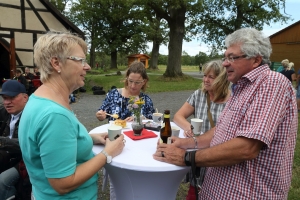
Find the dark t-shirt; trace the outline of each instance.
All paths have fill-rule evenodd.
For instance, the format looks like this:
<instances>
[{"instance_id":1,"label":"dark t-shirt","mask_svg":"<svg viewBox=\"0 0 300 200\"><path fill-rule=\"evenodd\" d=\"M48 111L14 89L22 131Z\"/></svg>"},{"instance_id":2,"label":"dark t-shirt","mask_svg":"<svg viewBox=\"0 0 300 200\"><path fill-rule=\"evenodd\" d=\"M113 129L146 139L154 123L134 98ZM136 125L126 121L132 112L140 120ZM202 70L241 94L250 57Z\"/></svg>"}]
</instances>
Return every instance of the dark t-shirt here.
<instances>
[{"instance_id":1,"label":"dark t-shirt","mask_svg":"<svg viewBox=\"0 0 300 200\"><path fill-rule=\"evenodd\" d=\"M296 73L295 72L294 70L283 70L279 73L281 73L292 82L292 74Z\"/></svg>"}]
</instances>

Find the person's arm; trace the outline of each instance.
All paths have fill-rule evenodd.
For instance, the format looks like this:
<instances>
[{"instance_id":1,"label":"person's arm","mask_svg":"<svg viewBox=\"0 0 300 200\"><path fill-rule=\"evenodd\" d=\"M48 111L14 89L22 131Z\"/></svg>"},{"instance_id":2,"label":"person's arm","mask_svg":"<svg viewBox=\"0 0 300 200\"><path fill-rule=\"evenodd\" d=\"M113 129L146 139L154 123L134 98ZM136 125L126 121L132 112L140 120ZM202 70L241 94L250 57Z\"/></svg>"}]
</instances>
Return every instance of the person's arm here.
<instances>
[{"instance_id":1,"label":"person's arm","mask_svg":"<svg viewBox=\"0 0 300 200\"><path fill-rule=\"evenodd\" d=\"M192 137L193 135L191 127L191 125L186 119L193 114L194 114L195 108L189 104L190 103L185 102L182 107L178 110L174 116L173 120L180 128L184 130L184 135L187 137Z\"/></svg>"},{"instance_id":2,"label":"person's arm","mask_svg":"<svg viewBox=\"0 0 300 200\"><path fill-rule=\"evenodd\" d=\"M75 173L67 177L61 178L48 178L48 180L50 184L55 190L57 192L62 195L68 193L81 185L89 179L101 169L106 163L106 157L103 153L99 153L94 157L86 162L76 167ZM110 141L107 137L106 141L106 145L104 150L106 151L108 155L114 157L118 155L122 152L124 145L123 141L124 137L124 135L120 135L116 140L112 141Z\"/></svg>"},{"instance_id":3,"label":"person's arm","mask_svg":"<svg viewBox=\"0 0 300 200\"><path fill-rule=\"evenodd\" d=\"M264 143L258 140L242 137L237 137L226 142L222 144L209 148L197 151L196 154L196 166L206 166L210 167L221 166L229 166L240 163L244 161L251 160L257 157L264 144Z\"/></svg>"},{"instance_id":4,"label":"person's arm","mask_svg":"<svg viewBox=\"0 0 300 200\"><path fill-rule=\"evenodd\" d=\"M184 138L172 137L172 145L173 145L179 148L188 149L194 149L196 148L201 149L208 148L210 145L210 143L214 135L215 128L210 129L210 130L199 136L195 137L195 139L191 137L189 138ZM195 140L196 138L196 142Z\"/></svg>"},{"instance_id":5,"label":"person's arm","mask_svg":"<svg viewBox=\"0 0 300 200\"><path fill-rule=\"evenodd\" d=\"M195 157L197 167L198 166L213 167L218 166L229 166L240 163L247 160L251 160L257 157L264 143L258 140L242 137L238 137L222 144L212 147L203 149L197 151ZM175 145L169 145L163 144L158 147L156 152L153 157L157 160L181 166L185 166L184 158L186 151L183 149L175 147ZM201 135L198 140L201 149L202 145L203 146L200 139ZM193 143L192 142L191 138L189 138L189 144ZM164 152L164 157L161 156L161 152Z\"/></svg>"},{"instance_id":6,"label":"person's arm","mask_svg":"<svg viewBox=\"0 0 300 200\"><path fill-rule=\"evenodd\" d=\"M19 144L19 140L17 138L13 138L11 139L7 137L2 137L1 135L0 140L0 150L9 151L7 152L14 153L21 153L20 145Z\"/></svg>"},{"instance_id":7,"label":"person's arm","mask_svg":"<svg viewBox=\"0 0 300 200\"><path fill-rule=\"evenodd\" d=\"M295 73L294 73L291 75L292 81L297 81L297 78Z\"/></svg>"},{"instance_id":8,"label":"person's arm","mask_svg":"<svg viewBox=\"0 0 300 200\"><path fill-rule=\"evenodd\" d=\"M96 118L100 121L102 121L109 117L109 116L106 115L107 110L111 115L110 108L110 104L112 103L112 99L110 98L111 94L111 92L110 92L108 93L107 94L105 99L104 99L102 104L98 110L95 115L96 115Z\"/></svg>"}]
</instances>

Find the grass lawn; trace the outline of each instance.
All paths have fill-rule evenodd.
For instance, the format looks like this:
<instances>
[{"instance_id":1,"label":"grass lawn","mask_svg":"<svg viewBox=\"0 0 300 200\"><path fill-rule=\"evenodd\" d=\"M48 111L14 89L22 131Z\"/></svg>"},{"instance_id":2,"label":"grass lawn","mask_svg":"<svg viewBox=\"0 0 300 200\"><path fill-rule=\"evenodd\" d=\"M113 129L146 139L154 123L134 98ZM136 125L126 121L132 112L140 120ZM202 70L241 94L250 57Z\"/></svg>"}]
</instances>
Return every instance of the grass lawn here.
<instances>
[{"instance_id":1,"label":"grass lawn","mask_svg":"<svg viewBox=\"0 0 300 200\"><path fill-rule=\"evenodd\" d=\"M149 85L147 89L147 93L151 93L169 91L173 91L194 90L200 87L201 80L197 79L187 76L180 79L171 80L167 81L162 78L162 74L163 74L167 66L158 66L159 70L148 70L149 78L150 78ZM115 75L106 76L102 73L103 74L91 74L87 75L86 80L86 86L88 91L91 92L91 87L95 85L103 86L105 91L108 91L112 85L119 87L123 86L124 77ZM300 138L297 136L297 141L295 149L294 161L293 166L293 171L292 181L288 197L288 200L296 200L300 199ZM182 183L178 191L176 200L184 200L189 186L187 183ZM198 72L198 66L183 66L182 69L183 72ZM109 199L109 188L107 187L104 193L100 191L98 199ZM101 188L102 179L100 178L99 184L99 188ZM125 71L126 67L124 67L119 70ZM298 127L298 135L299 133L299 125ZM298 122L300 119L298 115ZM110 74L115 72L111 71Z\"/></svg>"}]
</instances>

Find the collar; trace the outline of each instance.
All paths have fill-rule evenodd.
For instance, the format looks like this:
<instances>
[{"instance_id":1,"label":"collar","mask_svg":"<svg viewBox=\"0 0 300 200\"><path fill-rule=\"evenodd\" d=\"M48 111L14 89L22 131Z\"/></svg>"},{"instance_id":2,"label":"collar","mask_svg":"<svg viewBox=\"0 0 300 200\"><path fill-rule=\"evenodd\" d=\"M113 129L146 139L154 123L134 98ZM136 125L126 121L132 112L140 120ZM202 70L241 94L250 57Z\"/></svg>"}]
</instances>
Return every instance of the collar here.
<instances>
[{"instance_id":1,"label":"collar","mask_svg":"<svg viewBox=\"0 0 300 200\"><path fill-rule=\"evenodd\" d=\"M14 118L14 119L19 118L22 113L22 111L16 115L11 114L11 119Z\"/></svg>"},{"instance_id":2,"label":"collar","mask_svg":"<svg viewBox=\"0 0 300 200\"><path fill-rule=\"evenodd\" d=\"M241 83L248 80L249 81L252 83L253 82L260 76L262 75L260 74L264 74L269 71L270 71L270 69L268 65L266 64L259 66L243 76L242 77L237 83L237 86L240 82Z\"/></svg>"}]
</instances>

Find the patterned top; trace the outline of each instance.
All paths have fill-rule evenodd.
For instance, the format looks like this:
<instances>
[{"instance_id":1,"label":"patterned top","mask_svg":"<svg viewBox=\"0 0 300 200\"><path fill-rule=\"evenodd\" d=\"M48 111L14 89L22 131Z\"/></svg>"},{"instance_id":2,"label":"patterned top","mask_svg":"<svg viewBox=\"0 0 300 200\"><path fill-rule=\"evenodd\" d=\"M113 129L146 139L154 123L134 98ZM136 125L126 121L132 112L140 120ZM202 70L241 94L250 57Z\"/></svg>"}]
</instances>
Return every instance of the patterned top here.
<instances>
[{"instance_id":1,"label":"patterned top","mask_svg":"<svg viewBox=\"0 0 300 200\"><path fill-rule=\"evenodd\" d=\"M195 118L198 118L203 120L201 131L204 133L209 130L211 129L210 123L208 118L207 111L208 106L207 104L206 95L202 90L198 89L187 99L187 103L188 103L195 108L194 114ZM216 122L223 109L225 108L226 103L215 103L211 101L211 106L210 111L212 115L213 121Z\"/></svg>"},{"instance_id":2,"label":"patterned top","mask_svg":"<svg viewBox=\"0 0 300 200\"><path fill-rule=\"evenodd\" d=\"M271 71L267 65L263 65L253 70L242 77L237 83L233 95L229 100L224 110L219 117L214 136L210 145L215 146L240 136L255 139L263 142L264 145L257 157L257 158L226 167L208 167L207 171L199 199L239 199L287 199L289 189L292 175L292 165L298 124L296 98L290 81L281 74Z\"/></svg>"},{"instance_id":3,"label":"patterned top","mask_svg":"<svg viewBox=\"0 0 300 200\"><path fill-rule=\"evenodd\" d=\"M120 119L125 119L128 117L132 116L131 110L130 112L127 107L128 105L129 98L127 98L121 95L121 90L119 93L118 89L113 89L108 93L101 106L98 110L102 110L107 112L108 113L113 114L117 113L119 115ZM145 103L142 107L142 115L146 117L148 119L152 119L152 115L155 111L151 98L147 95L141 92L140 97L144 98ZM106 117L110 119L108 120L116 120L113 118L108 116Z\"/></svg>"},{"instance_id":4,"label":"patterned top","mask_svg":"<svg viewBox=\"0 0 300 200\"><path fill-rule=\"evenodd\" d=\"M187 103L194 107L194 117L204 120L203 121L201 129L202 134L211 129L211 127L208 116L207 111L208 106L206 98L207 94L205 94L202 90L198 89L188 98ZM211 105L210 110L214 122L216 125L216 122L223 109L225 108L226 102L224 103L215 103L211 101ZM206 170L206 168L204 167L198 168L197 166L196 170L199 170L199 172L198 182L201 186L203 182ZM193 175L192 171L190 171L189 176L190 183L193 187L194 185L194 181L190 181L193 180Z\"/></svg>"}]
</instances>

